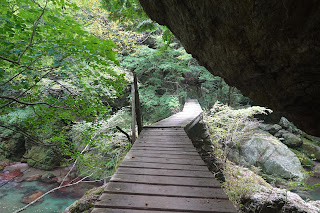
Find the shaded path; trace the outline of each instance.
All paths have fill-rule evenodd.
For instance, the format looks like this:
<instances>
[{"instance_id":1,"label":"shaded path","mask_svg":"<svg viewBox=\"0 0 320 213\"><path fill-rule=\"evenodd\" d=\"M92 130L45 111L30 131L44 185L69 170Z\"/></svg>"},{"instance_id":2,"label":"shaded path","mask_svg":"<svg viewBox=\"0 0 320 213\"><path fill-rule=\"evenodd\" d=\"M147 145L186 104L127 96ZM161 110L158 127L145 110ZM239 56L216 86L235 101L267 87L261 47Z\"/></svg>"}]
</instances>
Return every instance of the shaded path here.
<instances>
[{"instance_id":1,"label":"shaded path","mask_svg":"<svg viewBox=\"0 0 320 213\"><path fill-rule=\"evenodd\" d=\"M96 203L95 208L92 213L112 212L115 213L145 213L174 212L195 212L200 213L237 212L221 188L220 184L209 170L197 152L191 141L184 130L190 128L201 118L201 108L199 104L196 100L188 100L185 105L183 111L143 129L139 137L107 185L104 192Z\"/></svg>"}]
</instances>

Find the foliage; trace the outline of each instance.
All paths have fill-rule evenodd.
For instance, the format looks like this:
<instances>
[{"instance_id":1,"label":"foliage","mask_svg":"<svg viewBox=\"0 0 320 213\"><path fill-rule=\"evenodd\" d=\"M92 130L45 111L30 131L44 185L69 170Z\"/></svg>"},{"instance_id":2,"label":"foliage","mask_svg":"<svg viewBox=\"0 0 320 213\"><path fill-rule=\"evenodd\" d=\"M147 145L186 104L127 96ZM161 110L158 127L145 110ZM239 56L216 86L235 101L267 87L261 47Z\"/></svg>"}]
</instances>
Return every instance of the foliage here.
<instances>
[{"instance_id":1,"label":"foliage","mask_svg":"<svg viewBox=\"0 0 320 213\"><path fill-rule=\"evenodd\" d=\"M130 120L129 111L123 108L106 120L95 121L94 123L82 122L74 125L69 133L69 135L80 153L89 143L90 147L80 156L80 159L77 164L78 172L82 175L87 175L94 171L93 177L97 179L104 179L113 174L119 163L123 157L129 150L131 148L131 144L127 140L122 134L116 131L115 126L120 126L125 129L129 129Z\"/></svg>"},{"instance_id":2,"label":"foliage","mask_svg":"<svg viewBox=\"0 0 320 213\"><path fill-rule=\"evenodd\" d=\"M116 46L112 49L118 53L123 54L128 54L134 51L138 42L143 39L143 35L129 29L132 24L130 20L116 19L112 17L116 14L113 12L109 12L103 8L99 0L89 0L91 1L83 0L73 0L81 10L73 11L74 15L80 24L81 23L90 32L97 37L101 38L105 40L110 40L114 42ZM110 1L113 5L116 1Z\"/></svg>"},{"instance_id":3,"label":"foliage","mask_svg":"<svg viewBox=\"0 0 320 213\"><path fill-rule=\"evenodd\" d=\"M240 166L234 165L231 161L227 161L225 166L224 173L226 180L222 185L229 199L235 203L236 205L240 205L242 199L249 197L253 193L257 191L263 191L272 188L264 179L250 170L246 168Z\"/></svg>"},{"instance_id":4,"label":"foliage","mask_svg":"<svg viewBox=\"0 0 320 213\"><path fill-rule=\"evenodd\" d=\"M216 150L219 158L225 162L226 160L228 149L235 146L239 146L245 139L247 139L258 126L259 122L253 117L256 114L266 114L272 112L271 110L263 107L258 106L254 106L240 109L234 109L226 105L221 104L220 102L216 102L210 111L206 116L205 119L212 137L212 141L217 148Z\"/></svg>"},{"instance_id":5,"label":"foliage","mask_svg":"<svg viewBox=\"0 0 320 213\"><path fill-rule=\"evenodd\" d=\"M106 119L111 112L110 107L105 104L117 98L122 92L126 84L125 73L114 68L118 63L115 57L116 52L112 49L117 46L110 40L99 37L89 30L83 27L88 15L75 4L67 1L53 0L44 1L22 0L3 0L0 6L0 77L0 121L2 133L1 139L21 132L26 139L24 146L30 151L32 146L54 147L55 153L67 159L77 159L80 155L67 133L70 129L72 124L81 120L88 122L93 122L98 119ZM49 156L45 154L44 159Z\"/></svg>"}]
</instances>

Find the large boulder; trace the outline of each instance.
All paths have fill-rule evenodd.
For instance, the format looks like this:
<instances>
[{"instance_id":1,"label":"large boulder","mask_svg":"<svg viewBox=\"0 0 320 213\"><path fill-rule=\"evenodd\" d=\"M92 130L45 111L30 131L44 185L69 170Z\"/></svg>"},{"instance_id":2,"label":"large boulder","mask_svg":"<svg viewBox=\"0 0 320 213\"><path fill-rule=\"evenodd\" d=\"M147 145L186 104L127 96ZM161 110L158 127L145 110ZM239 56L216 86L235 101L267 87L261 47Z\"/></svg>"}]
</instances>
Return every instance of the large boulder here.
<instances>
[{"instance_id":1,"label":"large boulder","mask_svg":"<svg viewBox=\"0 0 320 213\"><path fill-rule=\"evenodd\" d=\"M181 42L187 51L212 73L224 78L229 85L235 86L256 103L271 108L275 111L281 112L298 127L312 135L320 135L320 86L319 82L320 76L320 47L320 41L319 37L320 29L320 1L314 0L305 1L301 0L294 1L290 0L246 1L222 0L139 0L148 16L160 24L166 25Z\"/></svg>"},{"instance_id":2,"label":"large boulder","mask_svg":"<svg viewBox=\"0 0 320 213\"><path fill-rule=\"evenodd\" d=\"M286 146L277 139L277 138L266 132L260 131L251 136L251 138L244 142L239 145L232 147L230 152L228 156L231 161L238 163L247 167L253 166L257 166L261 168L264 173L273 175L289 179L292 178L304 178L303 169L299 160L295 154Z\"/></svg>"},{"instance_id":3,"label":"large boulder","mask_svg":"<svg viewBox=\"0 0 320 213\"><path fill-rule=\"evenodd\" d=\"M25 159L29 166L46 170L51 170L55 167L59 165L61 160L61 157L58 152L51 148L42 146L32 146L23 157Z\"/></svg>"}]
</instances>

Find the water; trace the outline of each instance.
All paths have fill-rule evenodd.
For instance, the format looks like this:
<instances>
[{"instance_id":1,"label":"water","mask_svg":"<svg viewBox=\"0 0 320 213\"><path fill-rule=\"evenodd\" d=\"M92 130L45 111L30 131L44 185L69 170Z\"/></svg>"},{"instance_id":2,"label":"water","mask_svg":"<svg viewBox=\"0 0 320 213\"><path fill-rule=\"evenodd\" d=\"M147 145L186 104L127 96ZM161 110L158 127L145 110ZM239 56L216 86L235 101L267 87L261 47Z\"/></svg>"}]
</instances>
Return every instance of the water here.
<instances>
[{"instance_id":1,"label":"water","mask_svg":"<svg viewBox=\"0 0 320 213\"><path fill-rule=\"evenodd\" d=\"M22 198L27 195L34 192L40 191L44 193L49 190L55 187L57 185L43 183L36 181L31 182L24 182L20 183L12 182L7 184L0 188L0 213L11 213L17 210L26 205L26 204L21 203ZM75 187L69 187L62 190L64 191L59 191L57 190L44 197L43 202L29 207L23 212L28 213L42 212L47 213L62 212L76 200L82 197L85 191L93 187L93 185L83 184L85 183L81 183Z\"/></svg>"},{"instance_id":2,"label":"water","mask_svg":"<svg viewBox=\"0 0 320 213\"><path fill-rule=\"evenodd\" d=\"M320 200L320 185L319 187L320 182L320 178L318 177L309 177L307 181L308 184L312 186L316 184L318 186L314 186L314 188L311 192L310 190L310 199L313 200Z\"/></svg>"}]
</instances>

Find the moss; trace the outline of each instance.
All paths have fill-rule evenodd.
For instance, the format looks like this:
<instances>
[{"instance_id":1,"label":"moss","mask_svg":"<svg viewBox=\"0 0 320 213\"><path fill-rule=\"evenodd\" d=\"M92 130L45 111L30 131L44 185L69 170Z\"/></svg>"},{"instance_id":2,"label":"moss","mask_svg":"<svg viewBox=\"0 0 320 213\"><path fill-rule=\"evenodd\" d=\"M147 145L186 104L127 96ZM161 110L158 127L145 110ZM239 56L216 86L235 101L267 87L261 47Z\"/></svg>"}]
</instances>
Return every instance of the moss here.
<instances>
[{"instance_id":1,"label":"moss","mask_svg":"<svg viewBox=\"0 0 320 213\"><path fill-rule=\"evenodd\" d=\"M303 167L310 168L314 166L314 163L306 154L294 149L290 149L298 158L300 161Z\"/></svg>"},{"instance_id":2,"label":"moss","mask_svg":"<svg viewBox=\"0 0 320 213\"><path fill-rule=\"evenodd\" d=\"M305 138L302 138L303 143L302 146L303 152L307 155L308 155L309 158L314 158L319 161L320 161L320 147L311 141Z\"/></svg>"},{"instance_id":3,"label":"moss","mask_svg":"<svg viewBox=\"0 0 320 213\"><path fill-rule=\"evenodd\" d=\"M252 193L265 189L272 188L272 186L267 183L264 179L250 170L246 168L239 166L234 165L231 161L227 161L226 167L224 171L224 172L226 179L222 186L224 187L226 193L230 200L234 202L237 205L239 205L241 200L245 198L245 197L249 197Z\"/></svg>"},{"instance_id":4,"label":"moss","mask_svg":"<svg viewBox=\"0 0 320 213\"><path fill-rule=\"evenodd\" d=\"M70 213L77 213L90 212L90 211L94 206L94 202L99 198L102 193L104 189L104 186L100 186L102 187L97 187L90 190L86 192L86 194L80 199L74 202L69 208Z\"/></svg>"},{"instance_id":5,"label":"moss","mask_svg":"<svg viewBox=\"0 0 320 213\"><path fill-rule=\"evenodd\" d=\"M37 146L33 146L23 157L25 158L29 166L46 170L50 170L59 165L60 163L61 158L58 153L54 151L54 150L47 147Z\"/></svg>"}]
</instances>

